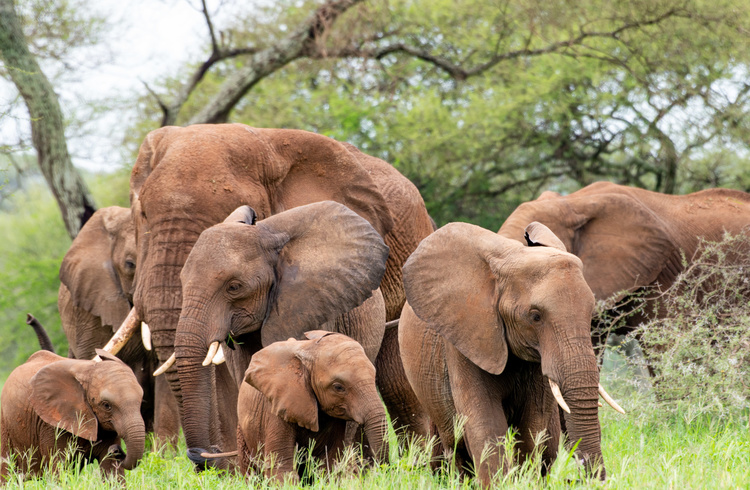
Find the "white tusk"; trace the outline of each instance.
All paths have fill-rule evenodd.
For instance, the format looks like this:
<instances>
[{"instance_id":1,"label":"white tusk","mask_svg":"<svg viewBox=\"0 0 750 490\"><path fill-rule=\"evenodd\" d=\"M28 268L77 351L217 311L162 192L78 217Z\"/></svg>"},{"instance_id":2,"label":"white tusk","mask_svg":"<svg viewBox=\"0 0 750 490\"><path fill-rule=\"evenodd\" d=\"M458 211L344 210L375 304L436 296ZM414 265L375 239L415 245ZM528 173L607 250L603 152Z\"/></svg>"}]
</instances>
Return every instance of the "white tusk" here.
<instances>
[{"instance_id":1,"label":"white tusk","mask_svg":"<svg viewBox=\"0 0 750 490\"><path fill-rule=\"evenodd\" d=\"M209 347L207 355L202 364L203 366L207 366L211 363L219 348L219 343L218 341L214 341Z\"/></svg>"},{"instance_id":2,"label":"white tusk","mask_svg":"<svg viewBox=\"0 0 750 490\"><path fill-rule=\"evenodd\" d=\"M598 391L602 398L614 409L618 412L622 414L627 414L619 405L615 400L610 397L610 396L605 390L601 384L598 385Z\"/></svg>"},{"instance_id":3,"label":"white tusk","mask_svg":"<svg viewBox=\"0 0 750 490\"><path fill-rule=\"evenodd\" d=\"M603 407L603 404L599 401L598 400L597 404L599 408Z\"/></svg>"},{"instance_id":4,"label":"white tusk","mask_svg":"<svg viewBox=\"0 0 750 490\"><path fill-rule=\"evenodd\" d=\"M110 340L102 349L114 355L116 355L132 336L138 323L135 310L133 307L126 318ZM101 359L98 355L93 359L96 361L100 361Z\"/></svg>"},{"instance_id":5,"label":"white tusk","mask_svg":"<svg viewBox=\"0 0 750 490\"><path fill-rule=\"evenodd\" d=\"M219 365L225 362L226 360L223 353L223 349L220 345L219 347L216 354L212 359L212 363L216 365Z\"/></svg>"},{"instance_id":6,"label":"white tusk","mask_svg":"<svg viewBox=\"0 0 750 490\"><path fill-rule=\"evenodd\" d=\"M151 351L152 349L151 336L151 332L149 326L145 322L141 322L141 334L142 340L144 347L147 351Z\"/></svg>"},{"instance_id":7,"label":"white tusk","mask_svg":"<svg viewBox=\"0 0 750 490\"><path fill-rule=\"evenodd\" d=\"M176 355L174 352L163 365L159 367L155 372L154 370L153 376L158 376L164 373L165 372L175 363Z\"/></svg>"},{"instance_id":8,"label":"white tusk","mask_svg":"<svg viewBox=\"0 0 750 490\"><path fill-rule=\"evenodd\" d=\"M560 388L554 381L548 378L549 383L554 397L557 402L560 406L566 413L570 413L570 410L562 395Z\"/></svg>"}]
</instances>

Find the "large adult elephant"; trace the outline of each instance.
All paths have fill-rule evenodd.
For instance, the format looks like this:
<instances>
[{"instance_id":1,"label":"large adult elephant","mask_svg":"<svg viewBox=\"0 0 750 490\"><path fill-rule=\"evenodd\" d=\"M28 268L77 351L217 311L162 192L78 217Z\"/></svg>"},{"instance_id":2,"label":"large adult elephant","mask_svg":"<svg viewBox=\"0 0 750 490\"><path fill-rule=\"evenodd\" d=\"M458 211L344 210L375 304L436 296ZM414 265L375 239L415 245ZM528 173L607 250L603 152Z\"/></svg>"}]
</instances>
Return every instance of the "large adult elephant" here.
<instances>
[{"instance_id":1,"label":"large adult elephant","mask_svg":"<svg viewBox=\"0 0 750 490\"><path fill-rule=\"evenodd\" d=\"M598 300L603 300L625 291L630 293L646 286L657 286L663 290L671 286L677 276L683 269L683 255L689 261L698 248L701 239L720 242L725 231L734 234L747 231L750 224L750 194L729 189L710 189L686 195L670 195L599 181L564 197L552 192L544 192L539 199L522 204L510 215L498 232L502 236L522 242L525 224L535 221L545 224L560 238L570 252L579 257L583 263L584 277ZM629 319L629 325L616 333L626 333L642 320L634 316ZM595 333L593 339L596 346L606 340Z\"/></svg>"},{"instance_id":2,"label":"large adult elephant","mask_svg":"<svg viewBox=\"0 0 750 490\"><path fill-rule=\"evenodd\" d=\"M384 239L390 250L385 273L380 286L385 302L388 320L398 318L405 299L401 278L401 267L409 255L432 229L422 198L412 183L386 162L362 153L354 147L317 134L296 130L254 128L240 124L196 125L183 128L167 127L151 132L143 142L131 176L131 205L135 223L138 254L134 299L137 316L151 326L153 343L160 361L165 362L173 354L175 335L182 304L180 273L190 251L203 230L222 221L239 206L250 205L261 220L285 210L319 201L330 200L343 204L367 220ZM416 402L405 378L398 354L397 331L391 330L386 335L376 362L378 378L387 380L384 398L403 399L401 411L392 414L397 420L418 430L426 425L426 418L412 407ZM188 411L182 411L183 425L189 447L206 447L201 424L207 423ZM180 387L177 369L171 368L166 375L181 404L186 387ZM228 371L220 366L216 370L216 386L234 385ZM223 450L234 444L226 441Z\"/></svg>"},{"instance_id":3,"label":"large adult elephant","mask_svg":"<svg viewBox=\"0 0 750 490\"><path fill-rule=\"evenodd\" d=\"M591 473L599 468L602 479L605 475L598 413L599 371L588 332L595 299L583 276L583 266L545 226L532 222L527 230L528 247L471 224L451 222L424 240L403 267L407 300L399 325L399 342L408 379L436 427L444 451L458 450L458 459L470 458L482 483L487 487L505 459L498 445L511 426L518 430L518 457L529 456L540 433L547 431L543 460L550 465L556 454L561 430L556 401L565 409L569 438L578 444L576 450ZM457 415L466 417L463 439L455 440Z\"/></svg>"},{"instance_id":4,"label":"large adult elephant","mask_svg":"<svg viewBox=\"0 0 750 490\"><path fill-rule=\"evenodd\" d=\"M98 209L82 228L64 256L60 269L61 284L59 289L58 304L63 329L69 344L69 357L79 359L92 359L96 354L95 349L104 347L112 335L114 329L120 326L128 315L132 305L133 282L136 268L136 254L135 233L130 209L115 206ZM139 334L124 345L117 356L132 369L144 392L142 414L147 430L153 430L158 437L174 441L179 433L179 424L176 401L169 391L164 380L156 380L151 376L157 361L155 353L146 350ZM163 384L159 402L155 401L155 383Z\"/></svg>"}]
</instances>

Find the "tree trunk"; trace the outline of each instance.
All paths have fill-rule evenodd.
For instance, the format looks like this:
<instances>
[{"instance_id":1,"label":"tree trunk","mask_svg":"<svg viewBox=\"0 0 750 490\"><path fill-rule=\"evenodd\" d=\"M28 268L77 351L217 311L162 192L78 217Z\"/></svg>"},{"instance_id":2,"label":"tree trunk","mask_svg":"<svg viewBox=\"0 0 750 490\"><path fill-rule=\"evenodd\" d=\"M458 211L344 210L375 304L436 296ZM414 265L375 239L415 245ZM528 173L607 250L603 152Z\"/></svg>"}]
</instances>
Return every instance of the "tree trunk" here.
<instances>
[{"instance_id":1,"label":"tree trunk","mask_svg":"<svg viewBox=\"0 0 750 490\"><path fill-rule=\"evenodd\" d=\"M96 210L92 196L78 172L72 164L65 139L63 118L57 97L51 84L28 49L18 16L16 15L14 0L0 0L0 54L13 81L25 101L31 121L32 142L36 150L40 168L60 208L69 236L75 238L82 226Z\"/></svg>"}]
</instances>

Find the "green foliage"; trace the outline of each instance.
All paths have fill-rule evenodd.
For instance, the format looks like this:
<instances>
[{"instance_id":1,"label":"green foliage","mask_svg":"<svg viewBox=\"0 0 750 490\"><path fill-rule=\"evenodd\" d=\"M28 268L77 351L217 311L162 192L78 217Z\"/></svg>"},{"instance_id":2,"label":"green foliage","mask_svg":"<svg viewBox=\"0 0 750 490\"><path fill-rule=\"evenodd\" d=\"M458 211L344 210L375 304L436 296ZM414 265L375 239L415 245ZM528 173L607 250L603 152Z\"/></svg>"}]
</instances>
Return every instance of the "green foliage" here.
<instances>
[{"instance_id":1,"label":"green foliage","mask_svg":"<svg viewBox=\"0 0 750 490\"><path fill-rule=\"evenodd\" d=\"M25 361L28 356L40 348L31 328L25 322L27 312L33 314L47 330L59 355L67 355L67 344L61 326L57 305L58 290L60 283L58 275L62 259L70 245L57 205L46 187L33 174L24 186L3 202L3 207L0 213L0 252L0 379L4 380L12 369ZM114 205L128 206L128 175L123 172L92 176L88 179L98 203L103 206Z\"/></svg>"},{"instance_id":2,"label":"green foliage","mask_svg":"<svg viewBox=\"0 0 750 490\"><path fill-rule=\"evenodd\" d=\"M341 17L322 41L331 58L298 60L258 82L235 107L230 120L257 126L307 129L349 142L391 163L417 185L433 218L441 225L450 221L468 221L495 230L519 203L536 198L546 188L566 193L598 180L607 180L677 194L714 186L749 189L750 163L743 148L750 134L750 88L747 81L746 34L750 20L749 6L728 0L709 3L697 0L547 2L454 0L365 1ZM225 26L235 45L265 47L280 39L311 12L316 2L274 2L260 13L235 6L235 21ZM208 73L181 111L179 121L183 123L202 108L229 75L250 64L251 58L237 57L219 64ZM130 147L134 151L148 129L155 129L161 115L153 99L141 99L142 116ZM430 55L424 58L399 51L385 56L342 58L335 54L344 48L368 53L397 43ZM169 94L184 82L195 66L162 81L162 91ZM450 67L466 70L486 66L470 76L450 74ZM553 46L585 34L591 37L558 49Z\"/></svg>"}]
</instances>

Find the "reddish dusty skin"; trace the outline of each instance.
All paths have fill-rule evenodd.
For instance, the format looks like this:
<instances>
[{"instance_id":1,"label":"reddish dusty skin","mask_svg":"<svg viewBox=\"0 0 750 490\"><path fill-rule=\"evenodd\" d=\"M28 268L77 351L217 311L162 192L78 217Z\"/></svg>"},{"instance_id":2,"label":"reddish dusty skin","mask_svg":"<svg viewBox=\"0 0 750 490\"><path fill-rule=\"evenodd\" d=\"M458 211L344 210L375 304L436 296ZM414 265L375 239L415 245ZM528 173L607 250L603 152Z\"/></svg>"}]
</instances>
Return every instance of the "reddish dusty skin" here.
<instances>
[{"instance_id":1,"label":"reddish dusty skin","mask_svg":"<svg viewBox=\"0 0 750 490\"><path fill-rule=\"evenodd\" d=\"M408 301L404 308L398 330L403 361L407 376L423 406L435 423L444 451L458 447L458 459L472 459L482 482L487 487L500 462L496 444L512 425L517 429L520 440L519 457L527 457L534 448L533 438L543 430L549 438L542 458L549 464L555 459L561 429L557 406L550 390L549 378L558 384L572 413L565 417L569 439L580 442L577 451L591 471L600 466L604 478L597 405L598 371L589 333L594 297L584 279L581 260L565 251L561 242L545 226L534 223L526 230L538 246L528 247L473 225L452 222L424 240L404 266L404 279ZM454 441L454 425L457 415L466 416L463 440ZM495 449L480 466L480 458L487 443Z\"/></svg>"},{"instance_id":2,"label":"reddish dusty skin","mask_svg":"<svg viewBox=\"0 0 750 490\"><path fill-rule=\"evenodd\" d=\"M138 257L134 301L139 317L151 326L154 347L162 364L174 353L175 337L183 301L180 273L190 251L203 230L222 221L240 205L249 205L256 211L259 220L301 205L326 200L342 203L367 220L383 237L390 251L380 288L384 297L388 321L397 318L405 300L400 271L408 256L433 228L418 190L388 163L364 154L352 146L323 136L303 131L253 128L239 124L221 125L195 125L184 128L168 127L150 133L143 142L131 178L131 207L135 223ZM237 397L237 384L226 368L218 367L211 376L212 394L203 403L207 408L199 413L183 410L183 425L189 447L208 448L212 444L226 451L234 447L236 421L232 420L233 405L221 408L215 404ZM424 434L427 423L405 378L399 355L395 328L386 333L376 364L379 390L398 422ZM165 373L180 404L193 380L181 385L176 368ZM212 420L206 435L206 413L230 413L225 420ZM205 353L209 345L195 345ZM207 409L212 402L217 410Z\"/></svg>"},{"instance_id":3,"label":"reddish dusty skin","mask_svg":"<svg viewBox=\"0 0 750 490\"><path fill-rule=\"evenodd\" d=\"M346 444L347 420L362 425L369 447L365 454L371 454L379 461L387 461L388 448L385 442L387 423L385 411L375 385L375 369L360 345L345 335L319 331L305 333L310 340L277 342L256 353L245 374L245 383L241 386L238 407L239 426L238 431L239 467L242 474L248 474L251 469L282 481L291 472L295 447L308 447L315 440L314 456L321 458L327 468L331 468ZM273 460L277 464L272 468L249 463Z\"/></svg>"},{"instance_id":4,"label":"reddish dusty skin","mask_svg":"<svg viewBox=\"0 0 750 490\"><path fill-rule=\"evenodd\" d=\"M597 182L566 196L545 192L536 200L522 204L510 215L498 232L502 236L525 243L524 228L533 221L542 223L558 236L569 252L580 258L584 267L584 276L597 300L603 300L623 291L634 291L645 286L659 286L662 290L668 288L682 269L682 255L691 260L701 239L720 242L725 231L734 234L745 232L750 224L750 194L728 189L710 189L686 195L668 195L606 182ZM596 335L591 339L596 347L607 339ZM633 327L643 320L633 316L628 320ZM653 306L647 306L646 311L654 311ZM617 333L627 333L631 326Z\"/></svg>"},{"instance_id":5,"label":"reddish dusty skin","mask_svg":"<svg viewBox=\"0 0 750 490\"><path fill-rule=\"evenodd\" d=\"M102 350L97 350L103 361L67 359L47 351L40 351L32 355L27 362L14 370L4 384L0 403L2 410L0 417L0 439L2 463L0 474L4 480L8 475L7 459L13 453L18 471L37 476L56 454L72 444L86 463L97 459L105 474L123 475L123 471L135 468L143 454L145 443L145 427L139 411L143 392L131 370L118 359ZM124 459L107 456L111 446L118 445L120 437L125 442L127 453ZM34 454L30 459L22 456L26 453Z\"/></svg>"}]
</instances>

